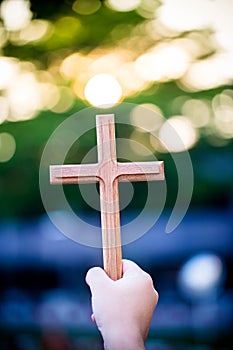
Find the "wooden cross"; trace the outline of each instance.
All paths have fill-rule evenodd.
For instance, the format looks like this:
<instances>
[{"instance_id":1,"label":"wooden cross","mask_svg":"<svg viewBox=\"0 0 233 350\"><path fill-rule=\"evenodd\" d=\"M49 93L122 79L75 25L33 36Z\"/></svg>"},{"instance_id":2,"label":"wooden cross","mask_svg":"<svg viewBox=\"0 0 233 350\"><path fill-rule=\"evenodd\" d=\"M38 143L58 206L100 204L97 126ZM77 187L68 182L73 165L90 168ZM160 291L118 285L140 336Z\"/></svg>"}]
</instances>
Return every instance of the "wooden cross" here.
<instances>
[{"instance_id":1,"label":"wooden cross","mask_svg":"<svg viewBox=\"0 0 233 350\"><path fill-rule=\"evenodd\" d=\"M97 143L98 163L94 164L62 165L54 165L50 166L50 180L51 184L69 184L84 183L99 182L102 235L103 259L105 272L114 280L121 278L122 274L122 262L119 204L118 181L140 181L163 180L164 176L163 161L148 162L124 163L117 162L115 137L114 114L104 115L97 115L96 118Z\"/></svg>"}]
</instances>

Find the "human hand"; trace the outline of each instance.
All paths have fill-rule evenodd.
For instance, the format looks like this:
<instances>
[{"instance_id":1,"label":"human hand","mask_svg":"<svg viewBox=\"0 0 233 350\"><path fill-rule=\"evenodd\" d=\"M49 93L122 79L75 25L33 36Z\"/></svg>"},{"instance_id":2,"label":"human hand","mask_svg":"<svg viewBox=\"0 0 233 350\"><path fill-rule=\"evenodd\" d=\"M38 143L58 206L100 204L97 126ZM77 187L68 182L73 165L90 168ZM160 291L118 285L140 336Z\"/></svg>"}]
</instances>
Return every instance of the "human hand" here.
<instances>
[{"instance_id":1,"label":"human hand","mask_svg":"<svg viewBox=\"0 0 233 350\"><path fill-rule=\"evenodd\" d=\"M87 273L86 277L86 281L91 290L92 298L92 309L93 311L92 320L95 321L102 335L104 342L104 346L106 350L132 350L140 350L145 349L144 345L148 332L150 324L158 299L158 294L154 288L152 278L137 265L133 262L128 260L123 260L123 274L122 278L116 281L111 280L107 275L104 270L98 267L91 268Z\"/></svg>"}]
</instances>

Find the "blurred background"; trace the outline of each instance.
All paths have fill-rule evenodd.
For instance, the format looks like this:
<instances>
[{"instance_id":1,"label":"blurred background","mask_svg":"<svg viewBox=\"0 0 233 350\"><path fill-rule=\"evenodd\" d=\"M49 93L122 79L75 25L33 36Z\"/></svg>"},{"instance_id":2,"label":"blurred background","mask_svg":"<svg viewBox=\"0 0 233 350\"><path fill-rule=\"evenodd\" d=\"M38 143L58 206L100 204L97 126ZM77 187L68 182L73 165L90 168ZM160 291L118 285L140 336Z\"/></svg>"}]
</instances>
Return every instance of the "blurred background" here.
<instances>
[{"instance_id":1,"label":"blurred background","mask_svg":"<svg viewBox=\"0 0 233 350\"><path fill-rule=\"evenodd\" d=\"M233 75L233 1L229 0L51 0L44 2L37 0L5 0L0 2L0 287L0 348L4 350L13 349L33 350L102 349L102 340L90 319L91 311L89 290L84 281L86 271L93 265L102 265L102 251L76 243L62 235L51 223L44 210L39 189L39 164L45 144L56 127L72 114L88 107L111 103L127 102L144 107L149 112L142 116L134 109L129 117L138 128L117 130L125 137L141 143L159 159L165 161L167 192L165 208L158 222L140 239L123 247L123 257L132 259L152 275L160 296L160 301L153 318L147 344L148 349L164 350L183 349L207 350L218 349L225 350L232 349L233 299L233 214L233 93L232 89ZM165 234L165 227L177 196L177 173L171 158L172 153L181 154L188 151L191 157L194 173L194 189L189 209L181 224L170 234ZM87 220L98 220L98 214L85 204L80 193L72 186L66 191L69 199ZM85 136L66 162L79 162L96 142L93 123L93 132ZM130 207L128 220L143 208L143 194L144 186L138 183L135 188L135 199ZM173 127L183 141L183 148L172 143L166 135L167 122ZM150 160L150 155L136 147L130 150L137 160ZM154 139L150 133L156 130L162 143ZM142 219L146 221L151 214L147 212Z\"/></svg>"}]
</instances>

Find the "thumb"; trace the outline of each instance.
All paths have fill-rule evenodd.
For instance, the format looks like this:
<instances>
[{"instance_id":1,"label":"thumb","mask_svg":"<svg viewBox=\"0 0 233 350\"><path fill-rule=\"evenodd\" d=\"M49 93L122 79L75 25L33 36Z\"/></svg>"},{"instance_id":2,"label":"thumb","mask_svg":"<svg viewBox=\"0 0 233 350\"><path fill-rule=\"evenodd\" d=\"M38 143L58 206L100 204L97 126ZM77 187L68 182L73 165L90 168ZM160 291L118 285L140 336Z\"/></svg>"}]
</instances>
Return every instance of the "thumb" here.
<instances>
[{"instance_id":1,"label":"thumb","mask_svg":"<svg viewBox=\"0 0 233 350\"><path fill-rule=\"evenodd\" d=\"M90 269L89 269L86 275L86 282L89 286L91 290L92 294L94 292L103 291L103 288L107 287L108 284L111 283L111 280L102 268L98 267L94 267Z\"/></svg>"}]
</instances>

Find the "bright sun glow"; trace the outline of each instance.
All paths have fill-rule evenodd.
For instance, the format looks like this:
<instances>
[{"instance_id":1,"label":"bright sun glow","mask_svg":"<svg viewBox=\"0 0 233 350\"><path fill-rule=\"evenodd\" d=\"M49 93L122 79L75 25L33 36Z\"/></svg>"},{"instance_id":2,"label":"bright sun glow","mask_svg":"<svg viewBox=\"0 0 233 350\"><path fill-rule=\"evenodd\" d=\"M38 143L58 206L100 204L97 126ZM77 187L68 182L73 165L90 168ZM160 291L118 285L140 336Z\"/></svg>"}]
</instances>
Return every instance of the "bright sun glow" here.
<instances>
[{"instance_id":1,"label":"bright sun glow","mask_svg":"<svg viewBox=\"0 0 233 350\"><path fill-rule=\"evenodd\" d=\"M107 74L98 74L89 80L85 88L84 94L87 100L94 106L100 106L104 108L108 108L114 105L119 102L122 96L122 89L120 85L116 79L112 76Z\"/></svg>"}]
</instances>

